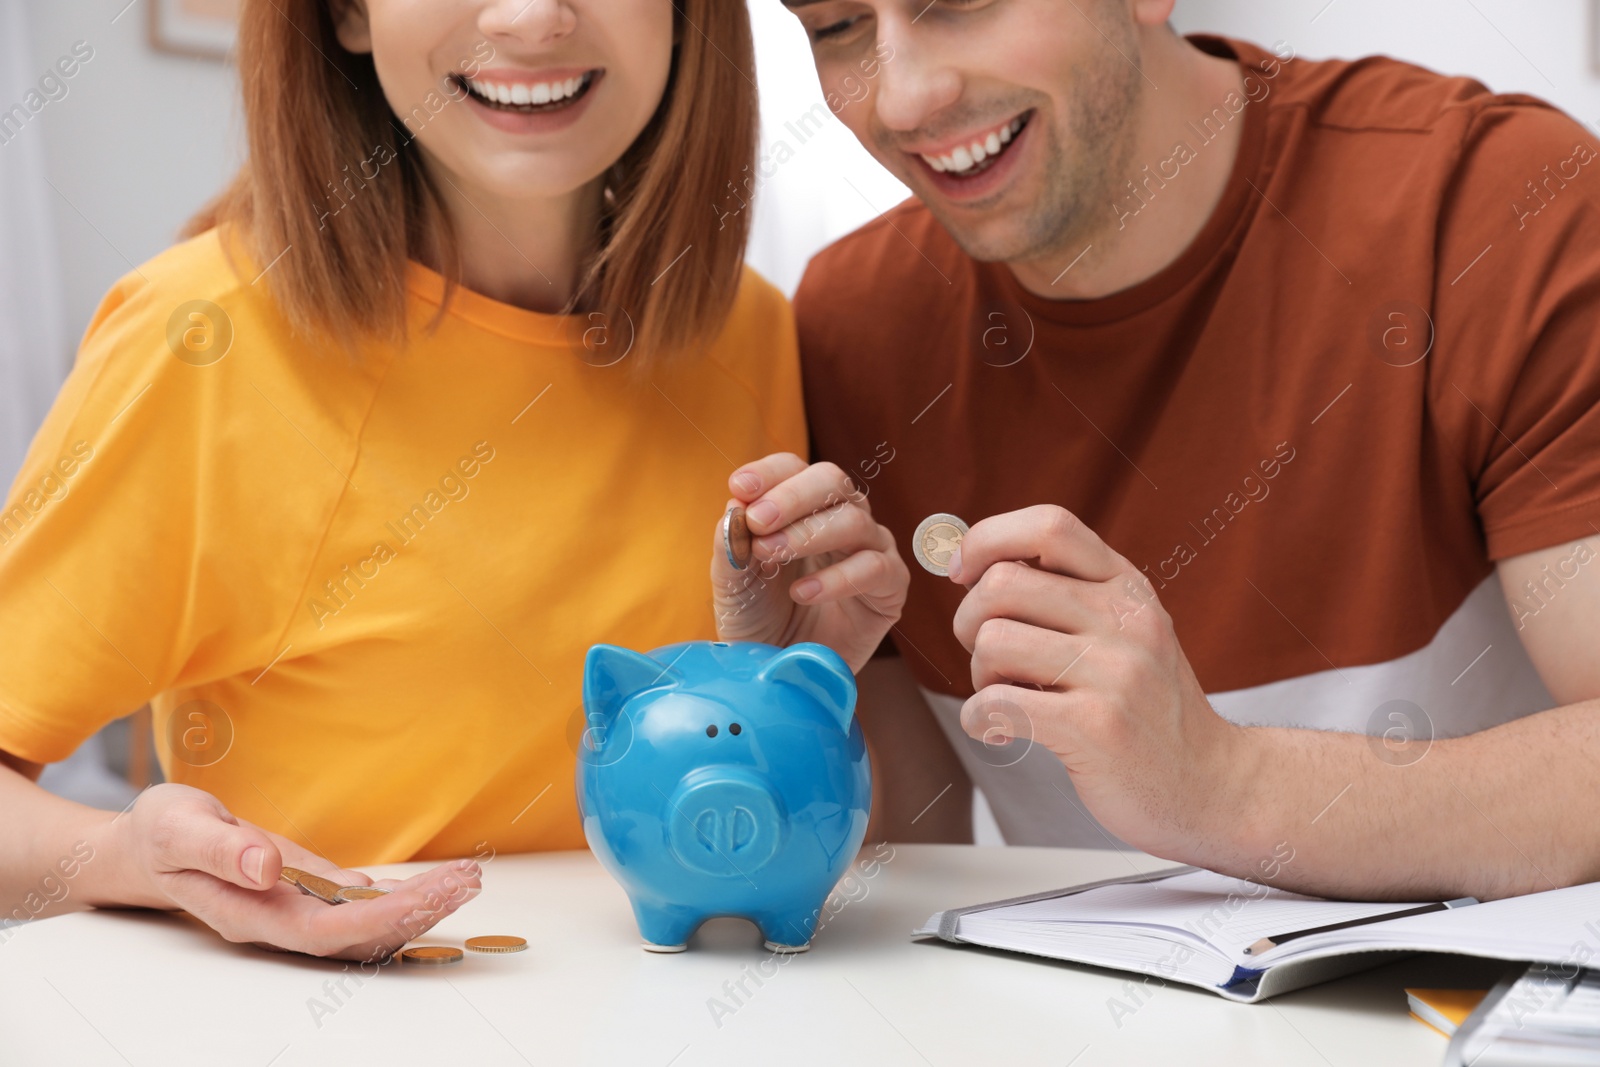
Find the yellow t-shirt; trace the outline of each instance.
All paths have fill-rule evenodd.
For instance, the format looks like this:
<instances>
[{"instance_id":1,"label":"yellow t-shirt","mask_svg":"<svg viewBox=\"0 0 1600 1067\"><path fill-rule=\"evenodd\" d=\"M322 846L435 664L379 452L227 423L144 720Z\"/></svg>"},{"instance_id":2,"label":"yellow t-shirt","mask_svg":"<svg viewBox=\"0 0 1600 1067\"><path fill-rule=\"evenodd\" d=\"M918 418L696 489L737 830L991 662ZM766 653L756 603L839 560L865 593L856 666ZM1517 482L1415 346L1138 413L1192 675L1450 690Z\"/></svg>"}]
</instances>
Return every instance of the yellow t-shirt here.
<instances>
[{"instance_id":1,"label":"yellow t-shirt","mask_svg":"<svg viewBox=\"0 0 1600 1067\"><path fill-rule=\"evenodd\" d=\"M298 343L265 290L233 272L214 231L171 249L120 281L103 302L0 515L0 748L40 763L61 760L98 727L152 700L160 759L167 777L216 794L231 811L345 865L583 846L573 787L583 654L596 641L641 649L715 635L708 572L712 536L733 467L775 450L807 451L792 313L781 294L748 270L723 335L703 353L630 374L637 353L601 367L626 338L627 325L532 313L460 290L434 333L423 332L442 300L442 278L414 264L409 285L412 342L355 360Z\"/></svg>"}]
</instances>

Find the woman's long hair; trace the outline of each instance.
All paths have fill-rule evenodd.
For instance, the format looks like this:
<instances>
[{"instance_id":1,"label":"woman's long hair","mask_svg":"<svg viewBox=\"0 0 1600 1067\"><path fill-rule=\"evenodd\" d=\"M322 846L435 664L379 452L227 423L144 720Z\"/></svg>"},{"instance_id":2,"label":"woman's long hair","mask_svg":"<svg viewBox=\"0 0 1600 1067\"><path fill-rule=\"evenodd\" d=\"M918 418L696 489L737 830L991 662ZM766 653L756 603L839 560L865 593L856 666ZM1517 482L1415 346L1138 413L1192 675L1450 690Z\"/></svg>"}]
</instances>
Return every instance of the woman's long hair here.
<instances>
[{"instance_id":1,"label":"woman's long hair","mask_svg":"<svg viewBox=\"0 0 1600 1067\"><path fill-rule=\"evenodd\" d=\"M423 166L411 126L391 111L370 55L347 52L337 39L329 0L243 0L237 53L248 136L249 158L228 188L185 227L188 236L220 225L233 229L256 264L293 327L309 336L398 340L406 334L406 261L414 256L440 263L450 294L460 279L459 254L439 193ZM715 337L737 293L750 211L725 211L730 189L746 189L759 135L752 38L744 0L674 0L675 40L672 70L661 104L647 126L608 175L600 249L580 284L572 310L625 310L634 327L634 348L644 357L670 352ZM667 270L687 248L693 259Z\"/></svg>"}]
</instances>

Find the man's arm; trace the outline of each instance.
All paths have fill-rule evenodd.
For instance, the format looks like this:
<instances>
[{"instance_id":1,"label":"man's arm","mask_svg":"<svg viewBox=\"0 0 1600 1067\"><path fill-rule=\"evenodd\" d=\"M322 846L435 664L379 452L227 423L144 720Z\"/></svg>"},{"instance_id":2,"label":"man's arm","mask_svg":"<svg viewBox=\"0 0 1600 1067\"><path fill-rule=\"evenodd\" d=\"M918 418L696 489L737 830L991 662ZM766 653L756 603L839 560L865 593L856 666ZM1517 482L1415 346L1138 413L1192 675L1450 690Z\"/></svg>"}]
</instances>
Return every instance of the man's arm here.
<instances>
[{"instance_id":1,"label":"man's arm","mask_svg":"<svg viewBox=\"0 0 1600 1067\"><path fill-rule=\"evenodd\" d=\"M974 696L963 710L963 726L981 729L985 701L1006 700L1030 717L1035 737L1062 758L1091 811L1123 839L1154 854L1308 893L1369 899L1496 898L1600 879L1600 699L1594 635L1600 628L1600 565L1567 580L1523 626L1522 638L1561 706L1459 739L1413 742L1398 751L1378 739L1356 734L1230 724L1210 708L1154 593L1132 565L1061 508L1034 508L984 520L965 539L951 577L972 586L955 622L957 636L973 651ZM1567 546L1511 559L1501 565L1502 583L1515 592L1573 553ZM1009 562L1036 558L1038 568Z\"/></svg>"},{"instance_id":2,"label":"man's arm","mask_svg":"<svg viewBox=\"0 0 1600 1067\"><path fill-rule=\"evenodd\" d=\"M1600 592L1600 538L1508 558L1498 565L1498 577L1523 644L1551 695L1563 706L1600 698ZM1600 760L1600 752L1590 752L1591 760Z\"/></svg>"},{"instance_id":3,"label":"man's arm","mask_svg":"<svg viewBox=\"0 0 1600 1067\"><path fill-rule=\"evenodd\" d=\"M874 806L867 840L913 843L970 843L972 839L972 787L967 774L923 698L908 667L899 656L879 656L870 660L858 676L858 707L872 760Z\"/></svg>"},{"instance_id":4,"label":"man's arm","mask_svg":"<svg viewBox=\"0 0 1600 1067\"><path fill-rule=\"evenodd\" d=\"M1511 896L1600 879L1600 749L1600 648L1600 567L1575 569L1574 545L1565 545L1505 560L1497 571L1522 642L1559 707L1465 737L1429 742L1424 737L1410 741L1411 751L1388 749L1366 737L1286 729L1251 729L1255 780L1247 789L1258 818L1236 838L1232 867L1248 870L1250 858L1282 840L1295 854L1276 884L1334 895L1385 897ZM1594 562L1597 555L1585 545L1579 556ZM1530 602L1525 582L1542 591Z\"/></svg>"}]
</instances>

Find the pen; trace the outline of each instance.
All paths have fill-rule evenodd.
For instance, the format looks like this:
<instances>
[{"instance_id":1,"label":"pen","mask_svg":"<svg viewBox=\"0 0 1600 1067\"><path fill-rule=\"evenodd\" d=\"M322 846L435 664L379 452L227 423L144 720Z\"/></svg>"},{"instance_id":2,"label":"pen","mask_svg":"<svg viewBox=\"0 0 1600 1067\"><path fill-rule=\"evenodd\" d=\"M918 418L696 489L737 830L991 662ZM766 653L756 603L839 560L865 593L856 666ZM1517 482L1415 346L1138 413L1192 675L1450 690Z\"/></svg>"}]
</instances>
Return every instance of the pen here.
<instances>
[{"instance_id":1,"label":"pen","mask_svg":"<svg viewBox=\"0 0 1600 1067\"><path fill-rule=\"evenodd\" d=\"M1429 904L1409 909L1345 921L1261 938L1244 950L1246 955L1260 955L1288 941L1315 934L1382 922L1388 920L1463 907L1478 903L1476 898L1464 897L1449 901Z\"/></svg>"}]
</instances>

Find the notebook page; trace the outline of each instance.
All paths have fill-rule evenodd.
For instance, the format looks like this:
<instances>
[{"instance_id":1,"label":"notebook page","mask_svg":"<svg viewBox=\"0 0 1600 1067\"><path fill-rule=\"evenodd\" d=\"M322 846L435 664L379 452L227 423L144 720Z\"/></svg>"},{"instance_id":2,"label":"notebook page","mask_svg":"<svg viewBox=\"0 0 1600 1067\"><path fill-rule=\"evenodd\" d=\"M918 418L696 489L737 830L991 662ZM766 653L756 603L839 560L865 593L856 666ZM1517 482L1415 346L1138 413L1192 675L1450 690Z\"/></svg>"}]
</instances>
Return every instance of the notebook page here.
<instances>
[{"instance_id":1,"label":"notebook page","mask_svg":"<svg viewBox=\"0 0 1600 1067\"><path fill-rule=\"evenodd\" d=\"M1071 895L1004 907L982 913L986 919L1004 919L1030 922L1107 924L1126 927L1153 927L1176 933L1180 938L1208 943L1228 957L1248 962L1242 950L1262 937L1401 910L1419 905L1393 902L1361 903L1331 901L1308 897L1204 870L1153 882L1111 885Z\"/></svg>"},{"instance_id":2,"label":"notebook page","mask_svg":"<svg viewBox=\"0 0 1600 1067\"><path fill-rule=\"evenodd\" d=\"M1563 961L1571 959L1582 962L1600 954L1600 881L1390 921L1366 927L1313 936L1290 943L1268 957L1270 962L1331 945L1398 946L1466 952L1512 959Z\"/></svg>"}]
</instances>

